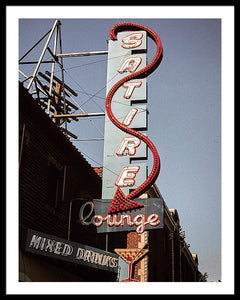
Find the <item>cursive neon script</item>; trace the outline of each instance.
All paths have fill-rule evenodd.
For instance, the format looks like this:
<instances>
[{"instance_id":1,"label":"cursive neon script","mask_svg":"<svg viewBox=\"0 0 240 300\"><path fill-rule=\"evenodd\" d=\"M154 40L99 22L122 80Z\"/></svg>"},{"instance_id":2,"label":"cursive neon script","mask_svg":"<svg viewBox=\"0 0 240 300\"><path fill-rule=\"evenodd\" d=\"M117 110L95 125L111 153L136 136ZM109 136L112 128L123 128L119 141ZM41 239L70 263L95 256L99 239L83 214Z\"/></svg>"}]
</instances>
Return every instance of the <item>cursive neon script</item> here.
<instances>
[{"instance_id":1,"label":"cursive neon script","mask_svg":"<svg viewBox=\"0 0 240 300\"><path fill-rule=\"evenodd\" d=\"M92 216L94 209L94 203L90 202L86 202L79 210L79 222L83 225L87 226L91 224L95 225L97 227L102 226L105 221L106 225L111 227L116 226L116 227L125 225L132 226L136 226L136 232L140 234L144 232L147 224L151 226L155 226L159 225L161 221L157 213L152 213L147 216L144 214L136 214L134 217L129 214L113 214L104 216L95 214L97 215Z\"/></svg>"}]
</instances>

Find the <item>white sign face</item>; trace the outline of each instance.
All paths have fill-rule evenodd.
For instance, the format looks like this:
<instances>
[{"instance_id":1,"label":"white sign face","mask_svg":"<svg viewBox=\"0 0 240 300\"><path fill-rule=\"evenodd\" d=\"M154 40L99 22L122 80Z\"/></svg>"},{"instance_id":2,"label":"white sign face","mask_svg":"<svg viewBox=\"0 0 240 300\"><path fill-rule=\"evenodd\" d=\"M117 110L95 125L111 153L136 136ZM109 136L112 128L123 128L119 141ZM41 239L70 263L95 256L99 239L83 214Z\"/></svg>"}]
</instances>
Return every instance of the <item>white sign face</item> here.
<instances>
[{"instance_id":1,"label":"white sign face","mask_svg":"<svg viewBox=\"0 0 240 300\"><path fill-rule=\"evenodd\" d=\"M145 205L134 199L138 198L152 186L156 179L160 170L160 159L156 148L150 139L140 131L147 128L147 113L146 106L142 105L147 101L146 86L146 77L154 71L162 60L162 48L161 41L157 34L151 29L143 25L130 22L124 22L115 25L111 28L110 33L111 41L109 41L108 58L107 91L105 105L106 109L105 126L104 152L103 173L102 199L112 199L108 210L105 217L99 221L102 225L103 220L110 220L111 216L122 212L143 209ZM146 40L147 34L155 41L157 48L155 55L150 63L146 64ZM140 212L133 219L126 221L129 227L138 222L140 216L144 216L146 223L155 226L160 225L153 223L160 221L154 215L146 218L146 214ZM146 164L139 163L139 160L147 159L147 146L152 153L153 157L153 165L150 174L147 176ZM101 215L105 214L105 206ZM134 31L122 31L129 29Z\"/></svg>"},{"instance_id":2,"label":"white sign face","mask_svg":"<svg viewBox=\"0 0 240 300\"><path fill-rule=\"evenodd\" d=\"M131 189L134 189L142 183L146 179L147 175L146 164L142 163L135 164L133 159L138 160L147 159L147 146L138 138L123 131L115 126L111 121L106 114L105 121L105 134L103 172L103 178L102 199L113 199L119 186L124 194L128 195ZM117 41L109 40L108 59L107 92L120 80L128 74L132 74L146 66L146 53L141 53L146 51L146 31L126 31L118 33ZM111 109L117 120L128 127L137 130L147 130L147 111L145 103L147 102L146 87L146 79L134 79L126 82L117 90L112 99ZM133 50L141 50L140 54L132 54Z\"/></svg>"}]
</instances>

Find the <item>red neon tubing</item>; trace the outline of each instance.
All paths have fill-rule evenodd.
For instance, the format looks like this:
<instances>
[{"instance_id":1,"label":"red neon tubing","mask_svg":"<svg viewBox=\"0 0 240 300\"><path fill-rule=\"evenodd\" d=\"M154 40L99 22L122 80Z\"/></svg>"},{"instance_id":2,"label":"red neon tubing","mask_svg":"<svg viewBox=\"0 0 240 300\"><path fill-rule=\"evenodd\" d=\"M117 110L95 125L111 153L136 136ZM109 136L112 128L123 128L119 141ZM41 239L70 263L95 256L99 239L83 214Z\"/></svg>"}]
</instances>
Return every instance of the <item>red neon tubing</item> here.
<instances>
[{"instance_id":1,"label":"red neon tubing","mask_svg":"<svg viewBox=\"0 0 240 300\"><path fill-rule=\"evenodd\" d=\"M125 77L120 80L110 89L106 98L105 106L107 114L112 123L116 126L123 131L136 137L145 142L150 149L152 153L153 157L153 166L151 172L145 181L128 195L125 197L128 199L138 198L141 194L148 190L150 186L154 183L157 178L160 171L160 160L158 152L156 148L150 139L141 133L135 130L130 128L123 124L118 121L114 115L111 108L111 104L113 96L119 87L129 80L139 78L143 78L147 76L153 72L157 68L161 61L163 56L163 50L161 41L159 37L156 32L151 29L147 26L136 23L128 22L124 22L113 25L110 31L110 36L112 40L117 40L117 33L121 31L130 30L144 30L148 33L146 34L155 41L157 48L155 55L151 62L146 66L142 69Z\"/></svg>"}]
</instances>

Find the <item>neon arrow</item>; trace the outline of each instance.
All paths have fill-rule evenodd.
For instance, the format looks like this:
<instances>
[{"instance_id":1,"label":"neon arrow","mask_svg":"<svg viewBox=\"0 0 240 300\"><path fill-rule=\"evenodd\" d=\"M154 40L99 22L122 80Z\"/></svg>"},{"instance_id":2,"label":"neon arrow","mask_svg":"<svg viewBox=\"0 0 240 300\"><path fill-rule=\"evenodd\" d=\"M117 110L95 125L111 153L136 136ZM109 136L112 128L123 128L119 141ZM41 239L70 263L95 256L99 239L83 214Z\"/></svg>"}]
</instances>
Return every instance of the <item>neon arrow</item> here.
<instances>
[{"instance_id":1,"label":"neon arrow","mask_svg":"<svg viewBox=\"0 0 240 300\"><path fill-rule=\"evenodd\" d=\"M121 212L128 210L136 209L137 208L141 208L145 206L129 198L123 192L120 187L117 187L114 197L111 203L110 207L108 211L108 214L111 214Z\"/></svg>"}]
</instances>

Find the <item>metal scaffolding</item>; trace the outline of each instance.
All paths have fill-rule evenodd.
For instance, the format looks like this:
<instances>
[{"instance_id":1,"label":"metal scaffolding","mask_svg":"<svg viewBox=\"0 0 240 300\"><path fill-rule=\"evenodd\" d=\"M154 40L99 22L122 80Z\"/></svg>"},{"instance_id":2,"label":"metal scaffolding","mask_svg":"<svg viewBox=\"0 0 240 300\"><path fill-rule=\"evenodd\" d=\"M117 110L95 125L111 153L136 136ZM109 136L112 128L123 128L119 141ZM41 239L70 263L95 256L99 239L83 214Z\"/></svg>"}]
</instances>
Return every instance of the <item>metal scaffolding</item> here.
<instances>
[{"instance_id":1,"label":"metal scaffolding","mask_svg":"<svg viewBox=\"0 0 240 300\"><path fill-rule=\"evenodd\" d=\"M74 90L65 83L64 76L63 58L74 57L97 55L108 55L108 51L79 52L77 53L62 53L61 20L56 20L53 25L53 27L36 42L19 60L19 65L34 64L36 65L32 75L30 76L25 75L24 72L19 69L19 73L25 78L22 82L27 84L26 88L40 106L49 116L53 121L62 131L66 135L78 140L78 137L67 129L67 123L69 123L73 120L78 121L78 118L101 116L106 114L102 112L98 113L87 113L82 110L83 114L77 114L73 112L80 108L72 102L72 96L77 97L78 95ZM38 60L32 61L23 61L46 37L47 39ZM39 69L42 64L51 64L51 71L45 71L45 74L39 71ZM54 75L56 64L60 67L61 74L60 78ZM51 56L51 60L44 60L44 56L47 51ZM51 50L50 46L50 42L53 38L53 46ZM45 84L42 83L42 78L47 83ZM57 53L57 49L59 49L59 53ZM91 140L97 140L95 138Z\"/></svg>"}]
</instances>

